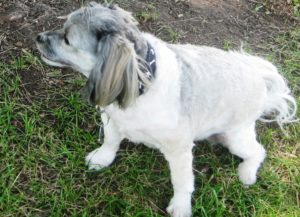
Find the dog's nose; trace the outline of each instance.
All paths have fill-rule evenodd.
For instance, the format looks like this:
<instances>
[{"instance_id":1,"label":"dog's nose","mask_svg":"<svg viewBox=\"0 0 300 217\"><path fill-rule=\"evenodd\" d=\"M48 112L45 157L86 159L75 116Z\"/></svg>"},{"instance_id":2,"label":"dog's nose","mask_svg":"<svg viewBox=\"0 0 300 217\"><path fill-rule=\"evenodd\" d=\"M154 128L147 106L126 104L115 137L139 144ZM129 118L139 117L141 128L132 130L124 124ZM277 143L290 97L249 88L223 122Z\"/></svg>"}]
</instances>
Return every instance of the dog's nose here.
<instances>
[{"instance_id":1,"label":"dog's nose","mask_svg":"<svg viewBox=\"0 0 300 217\"><path fill-rule=\"evenodd\" d=\"M45 38L42 34L38 34L36 38L36 40L38 43L42 43L45 42Z\"/></svg>"}]
</instances>

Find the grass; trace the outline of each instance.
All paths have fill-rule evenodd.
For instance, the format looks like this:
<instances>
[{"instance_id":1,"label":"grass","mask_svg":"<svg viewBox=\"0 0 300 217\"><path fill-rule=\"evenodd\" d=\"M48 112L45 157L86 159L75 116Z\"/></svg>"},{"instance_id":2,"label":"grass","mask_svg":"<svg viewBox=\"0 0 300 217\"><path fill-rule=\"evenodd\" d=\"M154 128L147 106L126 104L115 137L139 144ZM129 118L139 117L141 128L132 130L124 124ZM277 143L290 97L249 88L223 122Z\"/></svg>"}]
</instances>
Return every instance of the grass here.
<instances>
[{"instance_id":1,"label":"grass","mask_svg":"<svg viewBox=\"0 0 300 217\"><path fill-rule=\"evenodd\" d=\"M293 8L293 14L298 17L300 17L300 0L293 0L291 1Z\"/></svg>"},{"instance_id":2,"label":"grass","mask_svg":"<svg viewBox=\"0 0 300 217\"><path fill-rule=\"evenodd\" d=\"M277 10L277 13L283 12L280 10L287 11L285 12L291 16L293 16L299 18L300 16L300 0L279 0L275 1L271 0L264 0L260 1L252 1L256 3L255 9L253 10L258 11L262 11L267 14L273 13L274 11L274 7L276 8L277 6L276 12Z\"/></svg>"},{"instance_id":3,"label":"grass","mask_svg":"<svg viewBox=\"0 0 300 217\"><path fill-rule=\"evenodd\" d=\"M85 155L97 147L97 122L99 118L95 110L83 101L78 93L84 82L80 76L45 66L33 55L25 51L22 56L16 58L9 63L0 63L0 208L0 216L80 216L139 217L150 216L157 217L166 215L165 209L172 194L169 172L166 162L159 152L140 146L135 146L124 142L115 162L111 167L99 172L88 171L84 164ZM287 127L290 136L286 137L274 125L259 124L259 139L265 146L268 151L268 156L260 172L257 184L249 188L243 188L237 177L236 170L239 160L230 154L224 148L201 143L194 149L195 159L194 164L196 179L196 190L193 196L193 216L280 216L288 217L299 216L300 168L299 153L300 149L300 124L294 124ZM276 64L289 81L294 93L300 99L300 76L299 29L277 37L271 46L268 58ZM39 73L37 82L32 84L24 83L24 71L28 77L31 73ZM224 48L230 48L232 42L224 41Z\"/></svg>"},{"instance_id":4,"label":"grass","mask_svg":"<svg viewBox=\"0 0 300 217\"><path fill-rule=\"evenodd\" d=\"M170 43L178 43L178 42L181 37L181 33L178 31L172 28L172 27L168 25L164 25L160 28L158 36L159 35L165 40Z\"/></svg>"},{"instance_id":5,"label":"grass","mask_svg":"<svg viewBox=\"0 0 300 217\"><path fill-rule=\"evenodd\" d=\"M142 23L151 22L158 20L159 16L159 15L156 11L156 9L154 5L152 4L148 4L144 9L144 10L139 12L135 15L138 21Z\"/></svg>"}]
</instances>

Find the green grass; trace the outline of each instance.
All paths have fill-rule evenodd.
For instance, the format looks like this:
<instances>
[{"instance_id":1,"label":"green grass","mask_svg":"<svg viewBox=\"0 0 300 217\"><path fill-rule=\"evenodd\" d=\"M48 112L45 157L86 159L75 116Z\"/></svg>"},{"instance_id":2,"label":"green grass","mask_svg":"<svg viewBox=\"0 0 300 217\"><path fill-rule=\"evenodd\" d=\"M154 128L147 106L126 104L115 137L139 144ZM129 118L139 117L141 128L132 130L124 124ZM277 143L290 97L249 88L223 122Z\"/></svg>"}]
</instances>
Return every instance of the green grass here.
<instances>
[{"instance_id":1,"label":"green grass","mask_svg":"<svg viewBox=\"0 0 300 217\"><path fill-rule=\"evenodd\" d=\"M293 12L294 16L299 17L300 17L300 1L298 0L294 0L292 1L293 7Z\"/></svg>"},{"instance_id":2,"label":"green grass","mask_svg":"<svg viewBox=\"0 0 300 217\"><path fill-rule=\"evenodd\" d=\"M300 17L300 0L275 0L277 1L269 0L264 0L262 1L254 1L252 2L256 3L254 10L258 12L259 11L263 11L267 14L271 14L274 9L274 5L278 5L276 6L280 8L284 7L288 7L288 12L289 10L291 15L298 18Z\"/></svg>"},{"instance_id":3,"label":"green grass","mask_svg":"<svg viewBox=\"0 0 300 217\"><path fill-rule=\"evenodd\" d=\"M175 29L174 30L171 26L165 25L164 25L160 28L159 33L159 35L165 40L170 43L177 43L181 37L182 36L180 32Z\"/></svg>"},{"instance_id":4,"label":"green grass","mask_svg":"<svg viewBox=\"0 0 300 217\"><path fill-rule=\"evenodd\" d=\"M135 15L138 21L142 23L151 22L158 20L159 16L159 15L156 11L156 9L154 5L152 4L148 4L144 9L144 10L139 12Z\"/></svg>"},{"instance_id":5,"label":"green grass","mask_svg":"<svg viewBox=\"0 0 300 217\"><path fill-rule=\"evenodd\" d=\"M116 217L125 216L130 217L165 216L165 209L172 195L169 171L166 162L158 151L126 143L123 144L116 161L111 167L99 172L88 171L84 164L84 156L98 146L97 142L98 128L96 124L99 118L95 110L83 101L78 93L84 82L79 75L73 75L45 66L32 54L24 52L22 56L16 58L9 63L0 63L0 216L101 216ZM243 188L237 177L236 170L239 160L220 147L201 143L194 149L195 157L194 165L196 178L196 190L193 196L193 216L283 216L288 217L299 216L300 169L299 150L300 152L299 124L294 124L287 127L290 137L285 137L276 126L259 124L259 139L265 146L268 151L268 156L260 172L257 184L249 188ZM289 81L294 93L299 99L300 93L300 76L299 29L279 36L270 47L268 58L276 64ZM24 71L28 73L39 72L42 78L30 86L39 85L40 91L31 92L28 85L24 85L21 75ZM230 43L224 42L224 47L230 48Z\"/></svg>"}]
</instances>

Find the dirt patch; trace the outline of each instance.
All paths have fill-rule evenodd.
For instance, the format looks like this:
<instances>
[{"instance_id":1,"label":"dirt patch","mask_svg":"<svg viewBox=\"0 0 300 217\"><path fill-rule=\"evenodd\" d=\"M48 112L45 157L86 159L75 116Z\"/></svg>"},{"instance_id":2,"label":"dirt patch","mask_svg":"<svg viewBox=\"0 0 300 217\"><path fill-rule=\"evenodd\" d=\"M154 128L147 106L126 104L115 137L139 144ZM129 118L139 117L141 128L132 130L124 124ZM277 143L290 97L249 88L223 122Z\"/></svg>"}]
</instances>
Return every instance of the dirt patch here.
<instances>
[{"instance_id":1,"label":"dirt patch","mask_svg":"<svg viewBox=\"0 0 300 217\"><path fill-rule=\"evenodd\" d=\"M27 70L21 70L17 73L20 75L23 85L22 83L23 88L31 95L35 95L38 94L39 90L46 84L42 84L45 82L40 82L41 81L43 76L40 71L34 70L29 71ZM38 81L40 81L39 82L35 82Z\"/></svg>"},{"instance_id":2,"label":"dirt patch","mask_svg":"<svg viewBox=\"0 0 300 217\"><path fill-rule=\"evenodd\" d=\"M22 1L9 1L0 3L0 61L9 64L15 60L29 52L37 54L34 40L38 32L59 28L62 24L64 22L56 17L62 14L66 14L80 6L76 3L70 4L66 1L48 1L24 0ZM21 79L21 89L23 97L22 103L30 104L40 97L46 97L46 91L49 84L49 80L47 77L45 72L39 68L31 67L29 62L29 67L16 70Z\"/></svg>"},{"instance_id":3,"label":"dirt patch","mask_svg":"<svg viewBox=\"0 0 300 217\"><path fill-rule=\"evenodd\" d=\"M58 14L67 13L75 9L75 6L69 4L65 1L57 1L55 4L55 1L41 1L37 2L34 0L27 0L23 1L9 1L5 3L0 3L0 9L1 13L0 18L0 22L1 26L0 31L0 51L1 59L8 60L13 57L20 54L22 48L25 48L29 50L35 50L34 41L36 34L39 32L57 28L62 24L62 21L56 18Z\"/></svg>"},{"instance_id":4,"label":"dirt patch","mask_svg":"<svg viewBox=\"0 0 300 217\"><path fill-rule=\"evenodd\" d=\"M218 1L210 0L190 0L189 3L192 7L197 8L210 7L214 7L218 5Z\"/></svg>"},{"instance_id":5,"label":"dirt patch","mask_svg":"<svg viewBox=\"0 0 300 217\"><path fill-rule=\"evenodd\" d=\"M225 40L231 41L235 47L240 45L241 41L246 42L254 46L268 42L272 37L281 31L285 31L295 24L292 21L278 15L268 15L263 12L258 12L254 11L254 5L249 3L248 1L226 0L215 1L211 0L192 0L188 2L179 1L170 8L170 2L166 1L162 3L154 3L160 16L160 18L149 29L157 35L167 40L166 36L160 34L161 27L168 26L174 31L179 33L178 41L203 45L216 46L222 48Z\"/></svg>"},{"instance_id":6,"label":"dirt patch","mask_svg":"<svg viewBox=\"0 0 300 217\"><path fill-rule=\"evenodd\" d=\"M255 8L258 4L253 1L239 0L191 0L187 1L181 0L169 0L163 1L157 0L149 1L114 1L122 7L133 12L140 22L142 30L152 33L166 41L172 42L189 43L213 46L222 48L230 42L230 47L236 48L240 46L241 41L248 43L254 50L259 51L261 44L267 44L276 34L300 23L280 14L266 14L263 10L256 11ZM38 32L49 30L57 29L62 26L63 20L57 18L64 15L80 7L82 1L46 0L37 1L33 0L13 1L13 0L0 3L0 53L1 61L6 62L10 62L15 57L21 55L22 48L37 55L34 40ZM44 91L45 85L37 85L33 87L32 84L41 84L45 75L29 69L20 72L21 77L25 87L32 86L32 93Z\"/></svg>"},{"instance_id":7,"label":"dirt patch","mask_svg":"<svg viewBox=\"0 0 300 217\"><path fill-rule=\"evenodd\" d=\"M161 1L157 0L155 1L119 1L120 6L136 14L143 12L156 13L157 17L141 24L142 29L157 35L166 40L171 41L167 33L173 32L178 33L178 37L172 41L178 41L199 44L203 44L222 47L224 40L232 40L237 43L241 40L247 41L251 44L261 43L281 31L295 24L291 21L279 15L268 15L264 13L266 11L256 12L254 1L237 0L203 0L177 1L173 0ZM37 2L34 0L26 0L24 1L9 1L6 3L0 3L0 22L1 26L0 33L0 51L2 53L12 49L14 53L19 51L21 47L35 50L34 39L38 32L59 28L64 22L57 17L64 15L80 7L80 3L76 1L71 2L59 0L48 1L44 0ZM273 7L278 9L279 5L277 2ZM287 4L280 4L285 8L287 8ZM162 31L169 27L169 32Z\"/></svg>"}]
</instances>

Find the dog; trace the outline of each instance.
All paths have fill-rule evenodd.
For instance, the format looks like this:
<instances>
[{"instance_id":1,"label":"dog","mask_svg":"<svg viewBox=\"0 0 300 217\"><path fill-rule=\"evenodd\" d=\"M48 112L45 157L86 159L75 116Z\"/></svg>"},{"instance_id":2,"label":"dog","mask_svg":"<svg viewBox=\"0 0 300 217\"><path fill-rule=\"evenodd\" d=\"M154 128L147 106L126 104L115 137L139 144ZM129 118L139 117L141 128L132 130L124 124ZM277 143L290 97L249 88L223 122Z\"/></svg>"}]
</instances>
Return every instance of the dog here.
<instances>
[{"instance_id":1,"label":"dog","mask_svg":"<svg viewBox=\"0 0 300 217\"><path fill-rule=\"evenodd\" d=\"M48 64L53 66L73 68L87 77L84 94L88 101L102 111L101 118L104 125L104 141L101 147L88 154L85 161L89 169L99 170L110 165L114 160L122 140L126 138L135 143L142 143L149 147L158 149L168 161L174 193L166 211L173 217L188 217L192 215L191 197L194 190L193 159L192 149L195 141L207 139L223 144L230 152L243 160L238 167L238 176L243 185L253 185L256 181L256 174L266 155L263 147L256 139L255 125L257 120L266 121L276 121L281 128L283 124L295 121L296 103L284 79L277 71L276 67L269 62L259 57L247 54L242 51L225 51L212 47L166 43L151 34L139 31L137 22L130 13L117 6L98 4L93 2L88 5L69 14L62 29L40 33L36 38L36 44L43 60Z\"/></svg>"}]
</instances>

